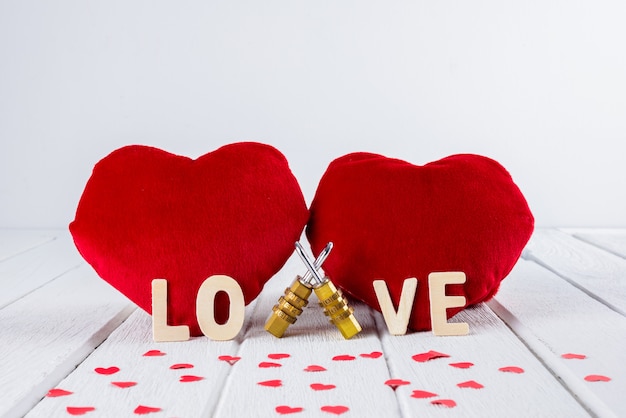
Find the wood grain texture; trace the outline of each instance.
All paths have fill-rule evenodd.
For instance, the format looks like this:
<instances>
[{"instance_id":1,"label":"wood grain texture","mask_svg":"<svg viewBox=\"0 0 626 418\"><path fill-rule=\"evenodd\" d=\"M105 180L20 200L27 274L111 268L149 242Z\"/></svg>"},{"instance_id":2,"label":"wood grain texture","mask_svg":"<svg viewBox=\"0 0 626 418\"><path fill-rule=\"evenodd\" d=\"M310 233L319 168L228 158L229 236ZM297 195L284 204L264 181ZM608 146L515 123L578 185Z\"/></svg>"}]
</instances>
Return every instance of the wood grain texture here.
<instances>
[{"instance_id":1,"label":"wood grain texture","mask_svg":"<svg viewBox=\"0 0 626 418\"><path fill-rule=\"evenodd\" d=\"M0 371L0 392L2 401L0 405L0 416L7 417L22 416L79 363L98 345L129 315L133 308L126 299L97 277L90 269L85 266L66 273L23 298L0 310Z\"/></svg>"},{"instance_id":2,"label":"wood grain texture","mask_svg":"<svg viewBox=\"0 0 626 418\"><path fill-rule=\"evenodd\" d=\"M383 384L390 378L384 356L375 357L382 349L370 309L364 305L349 301L351 306L355 308L354 314L363 328L362 332L348 340L344 339L339 330L330 323L317 302L316 296L312 295L309 304L296 322L287 329L283 338L277 338L265 331L263 325L286 287L290 285L296 276L305 272L304 266L294 255L281 272L268 283L258 300L256 310L240 350L242 367L234 368L228 378L224 393L216 411L215 417L250 416L277 416L276 407L283 406L304 408L297 416L306 417L328 415L320 409L325 406L343 406L349 408L349 416L398 416L399 412L393 391ZM280 379L281 387L267 387L258 383ZM310 385L317 383L336 386L326 390L314 390ZM304 371L311 365L320 366L327 370L319 372ZM272 354L289 354L285 359L272 359ZM276 363L281 367L264 367L264 363ZM344 356L342 360L332 360L337 356ZM376 353L369 357L362 357L372 353Z\"/></svg>"},{"instance_id":3,"label":"wood grain texture","mask_svg":"<svg viewBox=\"0 0 626 418\"><path fill-rule=\"evenodd\" d=\"M504 280L496 297L497 304L491 305L535 352L542 356L542 360L581 400L597 416L606 416L612 411L618 416L626 416L626 405L623 398L626 388L626 366L624 350L626 343L626 318L593 299L544 268L527 261L520 261L508 278ZM612 382L585 382L584 377L591 374L605 375L612 378ZM560 356L567 353L584 354L586 359L565 359Z\"/></svg>"},{"instance_id":4,"label":"wood grain texture","mask_svg":"<svg viewBox=\"0 0 626 418\"><path fill-rule=\"evenodd\" d=\"M599 247L623 258L626 258L626 229L614 229L610 230L581 230L565 231L570 233L575 237L582 240Z\"/></svg>"},{"instance_id":5,"label":"wood grain texture","mask_svg":"<svg viewBox=\"0 0 626 418\"><path fill-rule=\"evenodd\" d=\"M144 312L138 310L66 379L59 383L58 387L74 392L71 396L63 398L46 398L26 416L33 417L63 416L66 406L94 406L98 416L131 416L134 409L140 405L163 408L169 416L199 416L204 402L212 397L217 397L221 388L221 382L231 366L225 363L220 364L216 357L221 354L234 351L231 343L221 347L224 351L218 350L216 346L208 343L204 337L195 339L182 343L156 343L152 341L150 322L150 317ZM192 374L206 378L197 382L185 383L179 382L180 376ZM103 375L96 372L96 368L108 368L115 366L121 370L113 375ZM194 364L194 368L173 370L171 366L180 363ZM121 388L111 383L111 382L135 382L136 386ZM161 356L142 356L150 350L159 350L167 354Z\"/></svg>"},{"instance_id":6,"label":"wood grain texture","mask_svg":"<svg viewBox=\"0 0 626 418\"><path fill-rule=\"evenodd\" d=\"M156 343L152 340L151 317L139 309L118 326L131 305L84 264L57 278L22 284L21 296L1 309L0 382L0 416L67 417L67 407L91 406L96 409L84 416L132 416L139 406L159 408L152 416L184 417L279 416L290 408L303 408L292 416L333 416L348 408L341 416L429 417L442 416L510 417L547 416L553 417L616 416L626 415L612 400L625 390L622 348L625 344L623 316L579 289L534 263L523 261L504 282L499 295L489 304L506 320L506 324L485 304L463 311L450 321L468 323L470 335L437 337L430 332L391 336L381 314L360 303L350 302L364 331L347 341L327 319L313 294L298 321L279 339L264 331L264 323L286 287L305 269L295 254L245 311L245 325L234 340L214 341L202 336L188 341ZM545 263L584 282L603 278L624 260L566 234L539 231L525 255L541 254ZM14 268L27 282L30 277L51 277L46 266L73 265L72 257L79 257L70 242L55 249L54 240L4 260L0 265L10 265L25 256ZM433 350L450 356L419 362L412 357ZM588 382L583 379L590 373L611 376L611 382ZM73 393L66 396L40 398L53 387ZM586 360L565 360L559 356L566 352L587 354ZM384 383L395 378L410 382L395 389ZM455 401L454 408L430 404L434 399ZM431 398L413 398L414 391L429 391L437 394ZM498 369L509 366L523 368L523 373L503 372ZM120 369L109 375L96 372L114 366ZM8 409L3 410L6 393L13 393ZM616 293L626 286L614 276ZM312 366L322 367L324 371L304 371ZM16 284L12 274L6 282Z\"/></svg>"},{"instance_id":7,"label":"wood grain texture","mask_svg":"<svg viewBox=\"0 0 626 418\"><path fill-rule=\"evenodd\" d=\"M35 230L12 229L0 228L0 262L29 250L38 246L54 240L58 235L63 234L61 230Z\"/></svg>"},{"instance_id":8,"label":"wood grain texture","mask_svg":"<svg viewBox=\"0 0 626 418\"><path fill-rule=\"evenodd\" d=\"M534 261L543 266L613 309L626 316L626 286L623 281L626 276L626 260L592 245L575 238L570 235L560 231L548 229L538 229L531 239L524 253L524 258Z\"/></svg>"},{"instance_id":9,"label":"wood grain texture","mask_svg":"<svg viewBox=\"0 0 626 418\"><path fill-rule=\"evenodd\" d=\"M151 317L142 310L137 310L65 379L58 384L59 388L73 392L71 396L56 398L44 398L26 417L43 417L66 416L66 406L92 406L96 408L92 416L120 417L133 416L133 412L139 405L160 408L167 416L190 417L212 416L216 404L224 388L224 382L231 369L251 367L250 363L243 360L231 364L218 358L224 355L237 356L241 338L229 341L212 341L205 337L199 337L183 342L153 342L151 330ZM97 374L95 368L108 368L113 366L120 368L118 372L111 375ZM137 384L130 387L120 388L111 382L132 382ZM181 376L198 376L200 380L181 382ZM190 364L193 368L171 369L174 364ZM165 355L143 356L148 352L156 349Z\"/></svg>"},{"instance_id":10,"label":"wood grain texture","mask_svg":"<svg viewBox=\"0 0 626 418\"><path fill-rule=\"evenodd\" d=\"M64 233L56 239L9 258L0 263L0 285L3 289L0 293L0 308L12 303L30 292L84 263L75 249L68 233Z\"/></svg>"},{"instance_id":11,"label":"wood grain texture","mask_svg":"<svg viewBox=\"0 0 626 418\"><path fill-rule=\"evenodd\" d=\"M438 417L442 416L485 417L529 417L533 416L558 417L578 417L589 416L586 412L541 363L487 306L481 304L456 315L451 321L469 323L470 333L464 336L436 336L429 332L410 333L404 336L393 336L386 333L382 315L375 314L387 360L393 377L411 382L410 385L398 387L396 393L403 416ZM417 354L427 353L431 350L451 356L417 363L412 357ZM436 399L451 399L458 405L450 409L429 403ZM438 395L431 398L417 399L411 396L414 390L431 392ZM474 381L484 385L483 389L463 388L456 385L468 381ZM500 367L519 366L525 371L521 374L501 372ZM466 369L450 366L459 363L469 362L474 365Z\"/></svg>"}]
</instances>

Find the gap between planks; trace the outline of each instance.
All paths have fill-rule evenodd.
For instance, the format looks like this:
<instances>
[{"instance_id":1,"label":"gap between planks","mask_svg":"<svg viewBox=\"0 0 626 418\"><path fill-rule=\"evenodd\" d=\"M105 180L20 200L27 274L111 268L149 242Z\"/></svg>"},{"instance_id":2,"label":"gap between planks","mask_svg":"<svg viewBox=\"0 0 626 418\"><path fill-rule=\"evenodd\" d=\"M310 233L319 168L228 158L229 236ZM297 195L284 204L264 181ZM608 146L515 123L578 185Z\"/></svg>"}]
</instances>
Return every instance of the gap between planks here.
<instances>
[{"instance_id":1,"label":"gap between planks","mask_svg":"<svg viewBox=\"0 0 626 418\"><path fill-rule=\"evenodd\" d=\"M0 262L21 254L37 247L45 244L56 239L58 235L63 234L63 230L36 230L8 229L0 229Z\"/></svg>"},{"instance_id":2,"label":"gap between planks","mask_svg":"<svg viewBox=\"0 0 626 418\"><path fill-rule=\"evenodd\" d=\"M0 378L0 389L3 399L0 405L0 415L4 417L20 417L26 413L53 387L66 376L92 352L134 309L133 305L97 277L90 269L85 266L65 274L0 310L0 316L3 326L0 332L2 343L0 347L0 363L2 371Z\"/></svg>"},{"instance_id":3,"label":"gap between planks","mask_svg":"<svg viewBox=\"0 0 626 418\"><path fill-rule=\"evenodd\" d=\"M626 275L626 260L596 246L575 238L563 232L552 229L537 229L531 238L523 254L524 259L535 262L563 279L584 292L590 297L596 300L622 315L626 317L626 286L623 279Z\"/></svg>"},{"instance_id":4,"label":"gap between planks","mask_svg":"<svg viewBox=\"0 0 626 418\"><path fill-rule=\"evenodd\" d=\"M504 280L498 293L488 304L569 390L577 396L587 409L597 416L626 415L626 407L622 399L623 385L621 381L626 374L626 366L623 362L623 347L626 342L626 318L560 278L550 271L530 261L520 260L509 276ZM614 377L611 382L585 382L584 377L591 374L600 374ZM583 360L569 360L559 357L566 353L579 353L588 356Z\"/></svg>"},{"instance_id":5,"label":"gap between planks","mask_svg":"<svg viewBox=\"0 0 626 418\"><path fill-rule=\"evenodd\" d=\"M24 297L30 293L62 276L66 273L77 268L84 263L73 246L69 233L65 233L55 239L34 247L17 255L0 262L0 284L4 288L0 296L0 309Z\"/></svg>"}]
</instances>

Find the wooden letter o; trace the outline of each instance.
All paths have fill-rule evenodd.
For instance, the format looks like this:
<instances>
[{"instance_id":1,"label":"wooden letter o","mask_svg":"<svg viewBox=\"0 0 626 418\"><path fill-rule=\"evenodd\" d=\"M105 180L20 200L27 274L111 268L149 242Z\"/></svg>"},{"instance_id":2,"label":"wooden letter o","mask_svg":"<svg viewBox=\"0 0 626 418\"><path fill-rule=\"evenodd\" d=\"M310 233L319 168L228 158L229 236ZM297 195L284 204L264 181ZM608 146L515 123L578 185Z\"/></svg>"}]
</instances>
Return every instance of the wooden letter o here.
<instances>
[{"instance_id":1,"label":"wooden letter o","mask_svg":"<svg viewBox=\"0 0 626 418\"><path fill-rule=\"evenodd\" d=\"M214 275L205 280L200 287L197 294L196 305L196 315L199 326L204 335L211 339L220 341L233 339L239 332L243 325L245 313L245 304L242 290L239 284L231 277L224 275ZM215 320L214 315L214 308L215 296L220 291L225 292L228 296L230 301L228 322L219 325Z\"/></svg>"}]
</instances>

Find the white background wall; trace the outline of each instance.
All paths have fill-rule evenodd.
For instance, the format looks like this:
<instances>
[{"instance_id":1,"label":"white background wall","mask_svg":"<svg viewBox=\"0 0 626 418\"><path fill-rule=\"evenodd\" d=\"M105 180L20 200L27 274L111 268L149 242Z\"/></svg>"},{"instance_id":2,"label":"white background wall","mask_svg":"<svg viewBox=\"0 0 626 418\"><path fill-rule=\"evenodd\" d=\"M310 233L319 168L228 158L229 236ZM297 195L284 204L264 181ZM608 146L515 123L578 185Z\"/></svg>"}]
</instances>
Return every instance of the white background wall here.
<instances>
[{"instance_id":1,"label":"white background wall","mask_svg":"<svg viewBox=\"0 0 626 418\"><path fill-rule=\"evenodd\" d=\"M309 202L329 161L351 151L374 151L420 164L454 153L471 152L493 157L507 167L527 198L540 226L626 226L626 3L621 0L516 1L460 0L429 1L317 0L210 1L120 0L94 1L0 0L0 227L65 226L73 217L76 205L94 164L115 148L132 143L154 145L175 153L196 157L229 142L252 140L273 144L287 156Z\"/></svg>"}]
</instances>

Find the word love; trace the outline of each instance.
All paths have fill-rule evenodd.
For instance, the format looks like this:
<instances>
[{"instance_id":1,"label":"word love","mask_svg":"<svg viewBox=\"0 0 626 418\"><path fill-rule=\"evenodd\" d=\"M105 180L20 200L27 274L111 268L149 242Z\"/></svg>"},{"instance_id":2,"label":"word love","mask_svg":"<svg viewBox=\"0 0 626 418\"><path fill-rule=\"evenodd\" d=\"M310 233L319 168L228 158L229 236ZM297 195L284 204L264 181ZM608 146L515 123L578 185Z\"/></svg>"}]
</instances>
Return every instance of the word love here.
<instances>
[{"instance_id":1,"label":"word love","mask_svg":"<svg viewBox=\"0 0 626 418\"><path fill-rule=\"evenodd\" d=\"M467 299L463 296L446 296L445 289L446 284L462 284L466 282L466 275L462 272L437 272L429 274L428 278L429 292L431 325L433 334L438 336L449 335L465 335L469 333L469 327L467 323L447 323L446 309L456 307L464 307ZM415 297L417 286L417 278L409 278L404 281L397 312L395 311L385 280L374 280L373 285L381 310L389 331L393 335L406 335L407 328Z\"/></svg>"},{"instance_id":2,"label":"word love","mask_svg":"<svg viewBox=\"0 0 626 418\"><path fill-rule=\"evenodd\" d=\"M197 292L196 305L196 315L202 334L213 340L231 340L239 333L244 323L245 307L243 292L239 284L233 278L223 275L214 275L204 281ZM447 323L446 309L465 306L466 300L464 296L447 296L444 289L447 284L464 284L467 278L463 272L440 272L429 274L429 283L430 311L432 330L435 335L466 335L469 331L468 323ZM409 278L404 281L398 308L395 311L385 280L374 280L373 286L389 331L392 335L406 335L407 328L417 289L417 278ZM152 316L153 338L155 342L185 341L190 339L190 331L187 325L171 326L167 324L167 279L154 279L152 283ZM219 292L225 292L230 300L228 319L223 325L216 322L214 316L215 295Z\"/></svg>"}]
</instances>

